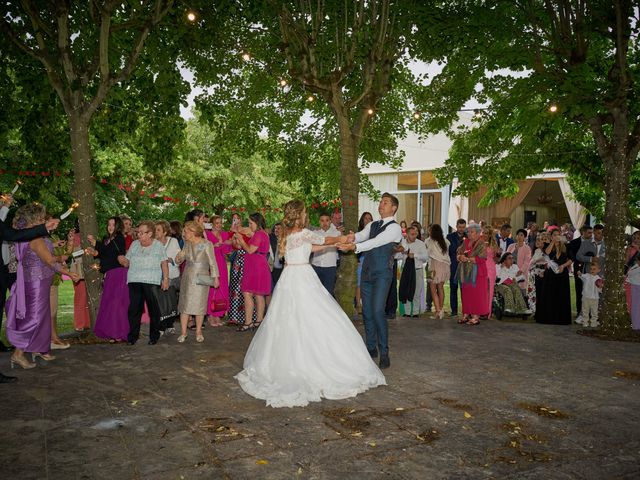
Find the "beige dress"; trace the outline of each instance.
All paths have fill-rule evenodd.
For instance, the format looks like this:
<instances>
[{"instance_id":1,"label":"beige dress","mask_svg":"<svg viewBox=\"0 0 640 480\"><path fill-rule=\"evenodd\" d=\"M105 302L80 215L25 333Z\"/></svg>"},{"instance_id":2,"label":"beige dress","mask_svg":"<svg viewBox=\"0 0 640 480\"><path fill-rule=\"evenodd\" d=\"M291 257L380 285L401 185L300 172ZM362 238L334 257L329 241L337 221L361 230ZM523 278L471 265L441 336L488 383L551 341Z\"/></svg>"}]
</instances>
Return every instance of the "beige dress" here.
<instances>
[{"instance_id":1,"label":"beige dress","mask_svg":"<svg viewBox=\"0 0 640 480\"><path fill-rule=\"evenodd\" d=\"M213 244L208 240L195 244L187 241L178 259L181 263L186 261L186 266L181 277L178 310L180 314L197 315L205 315L207 311L207 304L210 287L206 285L197 285L196 280L198 275L209 275L213 277L219 277Z\"/></svg>"}]
</instances>

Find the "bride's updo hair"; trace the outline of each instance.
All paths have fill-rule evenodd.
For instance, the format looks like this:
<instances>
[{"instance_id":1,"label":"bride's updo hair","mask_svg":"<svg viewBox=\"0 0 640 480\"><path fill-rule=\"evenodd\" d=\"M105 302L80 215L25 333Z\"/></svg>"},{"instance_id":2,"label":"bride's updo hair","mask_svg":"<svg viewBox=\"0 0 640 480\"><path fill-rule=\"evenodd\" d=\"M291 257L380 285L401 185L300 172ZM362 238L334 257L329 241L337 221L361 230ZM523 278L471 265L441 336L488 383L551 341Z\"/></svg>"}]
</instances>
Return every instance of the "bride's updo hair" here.
<instances>
[{"instance_id":1,"label":"bride's updo hair","mask_svg":"<svg viewBox=\"0 0 640 480\"><path fill-rule=\"evenodd\" d=\"M300 229L305 228L307 221L306 211L304 202L300 200L291 200L285 204L283 208L284 212L284 217L281 222L282 226L278 246L280 254L283 255L286 250L286 240L288 235L295 229Z\"/></svg>"}]
</instances>

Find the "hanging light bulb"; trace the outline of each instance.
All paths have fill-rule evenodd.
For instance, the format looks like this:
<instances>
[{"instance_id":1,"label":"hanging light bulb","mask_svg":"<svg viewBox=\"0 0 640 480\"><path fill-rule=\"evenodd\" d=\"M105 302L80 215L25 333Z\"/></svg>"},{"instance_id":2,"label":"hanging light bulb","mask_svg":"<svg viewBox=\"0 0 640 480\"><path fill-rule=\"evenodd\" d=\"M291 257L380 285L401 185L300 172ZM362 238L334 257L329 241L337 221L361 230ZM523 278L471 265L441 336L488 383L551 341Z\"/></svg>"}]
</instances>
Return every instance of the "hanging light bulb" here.
<instances>
[{"instance_id":1,"label":"hanging light bulb","mask_svg":"<svg viewBox=\"0 0 640 480\"><path fill-rule=\"evenodd\" d=\"M481 110L479 109L474 109L474 117L477 118L482 118L483 114Z\"/></svg>"},{"instance_id":2,"label":"hanging light bulb","mask_svg":"<svg viewBox=\"0 0 640 480\"><path fill-rule=\"evenodd\" d=\"M413 113L413 117L416 121L417 120L421 118L421 113L418 111L417 111Z\"/></svg>"},{"instance_id":3,"label":"hanging light bulb","mask_svg":"<svg viewBox=\"0 0 640 480\"><path fill-rule=\"evenodd\" d=\"M197 17L195 13L196 12L190 11L187 14L187 19L191 22L195 22L197 18Z\"/></svg>"},{"instance_id":4,"label":"hanging light bulb","mask_svg":"<svg viewBox=\"0 0 640 480\"><path fill-rule=\"evenodd\" d=\"M251 60L251 55L247 52L246 51L242 53L241 57L243 61L247 62Z\"/></svg>"},{"instance_id":5,"label":"hanging light bulb","mask_svg":"<svg viewBox=\"0 0 640 480\"><path fill-rule=\"evenodd\" d=\"M551 104L549 107L549 111L552 113L556 113L558 109L558 106L555 104Z\"/></svg>"},{"instance_id":6,"label":"hanging light bulb","mask_svg":"<svg viewBox=\"0 0 640 480\"><path fill-rule=\"evenodd\" d=\"M308 103L309 102L311 102L315 101L315 97L313 95L309 95L307 98Z\"/></svg>"},{"instance_id":7,"label":"hanging light bulb","mask_svg":"<svg viewBox=\"0 0 640 480\"><path fill-rule=\"evenodd\" d=\"M279 84L281 87L285 87L287 84L287 80L285 79L281 79L279 80Z\"/></svg>"},{"instance_id":8,"label":"hanging light bulb","mask_svg":"<svg viewBox=\"0 0 640 480\"><path fill-rule=\"evenodd\" d=\"M374 114L374 110L371 108L370 107L367 111L367 112L369 115L373 115Z\"/></svg>"}]
</instances>

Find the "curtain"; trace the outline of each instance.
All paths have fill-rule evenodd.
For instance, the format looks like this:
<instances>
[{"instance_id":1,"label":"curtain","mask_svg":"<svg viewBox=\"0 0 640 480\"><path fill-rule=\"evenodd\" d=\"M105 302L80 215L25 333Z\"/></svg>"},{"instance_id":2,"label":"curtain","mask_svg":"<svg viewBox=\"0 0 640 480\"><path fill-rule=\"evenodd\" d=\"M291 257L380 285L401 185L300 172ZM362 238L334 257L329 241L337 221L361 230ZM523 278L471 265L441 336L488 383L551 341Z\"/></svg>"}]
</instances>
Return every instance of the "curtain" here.
<instances>
[{"instance_id":1,"label":"curtain","mask_svg":"<svg viewBox=\"0 0 640 480\"><path fill-rule=\"evenodd\" d=\"M458 196L451 194L448 212L448 223L452 230L456 228L457 219L468 219L469 209L469 198ZM454 179L451 186L451 192L455 190L459 184L457 179Z\"/></svg>"},{"instance_id":2,"label":"curtain","mask_svg":"<svg viewBox=\"0 0 640 480\"><path fill-rule=\"evenodd\" d=\"M573 193L568 181L564 178L559 178L558 183L561 191L572 223L577 232L584 224L586 219L587 213L586 209L576 201Z\"/></svg>"},{"instance_id":3,"label":"curtain","mask_svg":"<svg viewBox=\"0 0 640 480\"><path fill-rule=\"evenodd\" d=\"M381 194L385 192L392 192L397 191L397 173L391 173L387 174L371 174L367 176L376 190L378 190ZM379 202L375 201L364 194L360 194L358 200L359 215L365 212L370 212L373 216L375 220L378 216L378 208Z\"/></svg>"},{"instance_id":4,"label":"curtain","mask_svg":"<svg viewBox=\"0 0 640 480\"><path fill-rule=\"evenodd\" d=\"M480 187L478 191L471 195L469 202L468 213L469 219L477 222L484 221L491 225L504 223L509 221L509 218L517 206L521 204L528 194L536 181L534 180L525 180L519 182L519 190L517 194L510 198L502 198L494 204L488 207L478 207L478 204L487 192L487 187Z\"/></svg>"}]
</instances>

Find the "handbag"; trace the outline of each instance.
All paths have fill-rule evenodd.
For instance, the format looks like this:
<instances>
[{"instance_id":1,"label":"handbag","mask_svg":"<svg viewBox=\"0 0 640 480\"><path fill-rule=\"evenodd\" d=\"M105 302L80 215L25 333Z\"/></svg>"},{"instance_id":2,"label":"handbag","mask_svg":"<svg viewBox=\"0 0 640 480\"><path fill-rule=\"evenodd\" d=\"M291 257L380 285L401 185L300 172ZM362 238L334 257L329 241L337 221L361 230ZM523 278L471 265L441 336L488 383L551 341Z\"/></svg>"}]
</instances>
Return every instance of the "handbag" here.
<instances>
[{"instance_id":1,"label":"handbag","mask_svg":"<svg viewBox=\"0 0 640 480\"><path fill-rule=\"evenodd\" d=\"M164 322L168 319L176 317L179 315L177 307L177 296L175 288L169 287L166 291L161 289L158 285L153 290L153 295L157 305L159 314L160 321Z\"/></svg>"},{"instance_id":2,"label":"handbag","mask_svg":"<svg viewBox=\"0 0 640 480\"><path fill-rule=\"evenodd\" d=\"M220 289L215 289L213 297L210 302L209 306L211 311L215 312L224 311L226 312L228 309L228 303L227 299L223 298L216 298Z\"/></svg>"},{"instance_id":3,"label":"handbag","mask_svg":"<svg viewBox=\"0 0 640 480\"><path fill-rule=\"evenodd\" d=\"M196 285L213 287L214 285L214 277L211 276L207 274L197 274L196 277Z\"/></svg>"}]
</instances>

